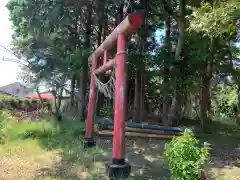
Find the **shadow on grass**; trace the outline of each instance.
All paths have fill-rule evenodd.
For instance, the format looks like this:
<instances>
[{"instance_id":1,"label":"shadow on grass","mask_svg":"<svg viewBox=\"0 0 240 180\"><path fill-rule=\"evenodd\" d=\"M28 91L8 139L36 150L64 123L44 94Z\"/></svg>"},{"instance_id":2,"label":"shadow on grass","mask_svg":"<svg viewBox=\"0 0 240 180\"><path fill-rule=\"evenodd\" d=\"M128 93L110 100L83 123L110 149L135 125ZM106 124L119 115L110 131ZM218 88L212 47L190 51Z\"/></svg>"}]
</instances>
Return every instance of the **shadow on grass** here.
<instances>
[{"instance_id":1,"label":"shadow on grass","mask_svg":"<svg viewBox=\"0 0 240 180\"><path fill-rule=\"evenodd\" d=\"M140 180L144 179L148 180L155 179L163 180L164 179L170 179L170 175L169 171L164 163L163 156L164 145L166 141L162 140L155 140L147 138L137 138L129 137L127 138L126 139L126 160L129 161L132 167L132 179ZM112 147L112 138L100 138L99 143L103 145L104 149L111 155ZM110 158L109 161L111 160Z\"/></svg>"},{"instance_id":2,"label":"shadow on grass","mask_svg":"<svg viewBox=\"0 0 240 180\"><path fill-rule=\"evenodd\" d=\"M82 180L86 179L90 180L97 179L107 179L105 172L105 163L111 162L112 148L112 138L97 138L97 146L90 149L83 149L79 138L84 126L80 121L65 121L55 124L52 129L40 130L36 129L22 133L20 137L24 139L32 138L37 139L41 147L50 151L53 150L58 150L59 159L55 163L54 167L43 167L38 170L36 177L36 179L78 179ZM130 163L132 167L132 176L130 179L142 180L143 179L169 179L169 173L163 162L163 150L165 141L137 138L126 138L126 158Z\"/></svg>"},{"instance_id":3,"label":"shadow on grass","mask_svg":"<svg viewBox=\"0 0 240 180\"><path fill-rule=\"evenodd\" d=\"M97 138L97 146L90 149L83 149L79 138L84 126L80 121L63 121L63 122L54 124L54 125L51 129L27 131L20 137L24 138L37 138L41 147L50 151L53 150L58 150L59 158L55 162L54 166L46 168L41 166L36 175L36 179L59 179L63 180L67 179L90 180L99 179L103 180L108 178L105 175L105 164L111 161L112 149L112 138ZM139 180L152 180L170 179L170 174L164 162L163 157L164 145L167 141L142 138L126 138L126 158L130 163L132 167L132 179ZM236 126L219 125L218 123L210 125L212 126L212 134L199 134L200 140L212 143L211 161L206 170L209 175L210 179L218 179L220 178L214 178L215 175L208 169L226 167L233 168L239 161L240 152L239 145L239 136L236 135L237 130Z\"/></svg>"},{"instance_id":4,"label":"shadow on grass","mask_svg":"<svg viewBox=\"0 0 240 180\"><path fill-rule=\"evenodd\" d=\"M226 121L225 123L223 122L217 121L213 121L209 128L208 128L210 133L206 134L199 134L200 139L204 141L208 141L211 144L212 148L211 154L212 158L212 163L213 163L220 168L228 166L229 167L234 167L232 166L240 167L240 127L235 124L235 123L230 121L230 122Z\"/></svg>"}]
</instances>

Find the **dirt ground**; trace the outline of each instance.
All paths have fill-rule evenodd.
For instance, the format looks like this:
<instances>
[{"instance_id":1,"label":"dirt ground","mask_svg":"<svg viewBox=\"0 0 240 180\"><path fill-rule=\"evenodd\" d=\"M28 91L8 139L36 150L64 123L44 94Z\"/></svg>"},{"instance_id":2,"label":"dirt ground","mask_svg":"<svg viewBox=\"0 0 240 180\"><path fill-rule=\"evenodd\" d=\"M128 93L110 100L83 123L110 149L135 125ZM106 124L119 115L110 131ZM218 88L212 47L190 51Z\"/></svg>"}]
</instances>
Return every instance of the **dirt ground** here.
<instances>
[{"instance_id":1,"label":"dirt ground","mask_svg":"<svg viewBox=\"0 0 240 180\"><path fill-rule=\"evenodd\" d=\"M64 145L59 142L53 142L58 146L52 147L53 140L47 140L48 145L44 144L41 140L28 140L23 143L15 143L11 145L0 147L0 180L83 180L102 180L107 179L105 175L105 164L111 161L112 142L111 138L97 138L97 147L84 151L78 141L66 142ZM130 179L139 180L156 180L169 179L169 172L163 160L163 152L165 141L153 139L127 138L126 141L126 158L130 163L132 167L132 174ZM229 138L225 138L225 142L222 138L218 143L215 139L212 147L211 158L211 162L206 167L209 179L221 180L226 179L231 180L240 179L240 142L238 138L229 142Z\"/></svg>"}]
</instances>

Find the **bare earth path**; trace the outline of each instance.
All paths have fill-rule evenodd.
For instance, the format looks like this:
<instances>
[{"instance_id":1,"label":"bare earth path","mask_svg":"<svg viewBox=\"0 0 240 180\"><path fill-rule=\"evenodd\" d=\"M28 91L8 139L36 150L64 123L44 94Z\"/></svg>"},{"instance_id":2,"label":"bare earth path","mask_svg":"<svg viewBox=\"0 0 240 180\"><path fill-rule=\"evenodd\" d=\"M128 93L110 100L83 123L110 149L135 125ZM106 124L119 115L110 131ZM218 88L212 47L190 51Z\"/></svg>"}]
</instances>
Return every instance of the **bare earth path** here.
<instances>
[{"instance_id":1,"label":"bare earth path","mask_svg":"<svg viewBox=\"0 0 240 180\"><path fill-rule=\"evenodd\" d=\"M89 150L85 151L81 148L79 141L75 140L71 142L56 142L57 140L42 141L41 139L30 140L26 140L22 142L16 142L8 145L0 146L0 180L83 180L106 179L104 172L104 164L111 160L111 154L112 142L111 138L102 138L97 140L98 144L97 148L93 148ZM163 156L164 142L166 141L149 139L131 139L127 139L126 157L130 162L132 166L132 179L141 180L154 180L169 179L169 173L167 168L164 164ZM208 140L213 143L212 150L211 162L206 166L206 170L210 179L214 177L218 180L225 179L231 180L240 179L240 139L230 139L226 137L213 142L213 138ZM53 142L55 143L53 148Z\"/></svg>"}]
</instances>

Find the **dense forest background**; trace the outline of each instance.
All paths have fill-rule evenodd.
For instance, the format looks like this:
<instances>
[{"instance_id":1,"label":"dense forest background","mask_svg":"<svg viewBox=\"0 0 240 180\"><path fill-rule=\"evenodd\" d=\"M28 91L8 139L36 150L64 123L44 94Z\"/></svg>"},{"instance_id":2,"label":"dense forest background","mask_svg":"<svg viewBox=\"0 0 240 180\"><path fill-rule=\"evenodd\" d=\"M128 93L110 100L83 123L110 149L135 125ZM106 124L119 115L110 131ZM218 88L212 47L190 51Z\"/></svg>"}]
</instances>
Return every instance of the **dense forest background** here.
<instances>
[{"instance_id":1,"label":"dense forest background","mask_svg":"<svg viewBox=\"0 0 240 180\"><path fill-rule=\"evenodd\" d=\"M141 9L145 12L144 23L135 33L128 38L128 71L127 90L128 103L127 107L128 113L128 119L138 122L151 121L162 123L169 126L182 124L187 118L198 122L203 129L207 129L208 125L215 119L230 119L239 123L238 113L238 94L240 86L240 72L237 65L240 55L237 46L240 34L240 0L206 0L202 1L196 0L127 0L123 1L105 0L90 0L86 1L70 0L10 0L7 5L14 31L12 44L14 53L23 63L23 72L20 78L34 84L36 89L42 85L52 90L57 98L69 93L71 100L70 107L77 110L77 115L84 118L86 114L86 106L88 102L89 81L90 73L88 58L91 54L123 19L130 13ZM113 111L113 99L109 99L98 93L96 116L110 116ZM105 81L109 80L109 74L99 76L100 80ZM115 50L113 49L110 56L114 56ZM58 105L61 104L61 98L58 98ZM99 59L100 66L103 59Z\"/></svg>"}]
</instances>

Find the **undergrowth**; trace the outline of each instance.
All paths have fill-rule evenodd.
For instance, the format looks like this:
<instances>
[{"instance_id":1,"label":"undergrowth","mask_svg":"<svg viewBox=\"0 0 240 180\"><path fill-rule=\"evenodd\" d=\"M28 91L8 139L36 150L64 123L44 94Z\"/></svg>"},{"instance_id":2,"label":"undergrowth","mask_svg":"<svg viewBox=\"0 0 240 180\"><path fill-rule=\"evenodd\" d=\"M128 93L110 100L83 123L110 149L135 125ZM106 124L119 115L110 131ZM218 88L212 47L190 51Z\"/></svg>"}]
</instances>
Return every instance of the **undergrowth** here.
<instances>
[{"instance_id":1,"label":"undergrowth","mask_svg":"<svg viewBox=\"0 0 240 180\"><path fill-rule=\"evenodd\" d=\"M7 143L8 139L9 141L9 130L12 128L11 125L13 121L12 122L12 117L10 115L8 111L0 110L0 144L4 144Z\"/></svg>"},{"instance_id":2,"label":"undergrowth","mask_svg":"<svg viewBox=\"0 0 240 180\"><path fill-rule=\"evenodd\" d=\"M43 119L43 120L36 122L30 122L32 121L18 123L14 118L10 116L7 111L1 111L1 129L0 133L3 142L0 146L0 156L7 156L18 155L22 158L30 159L35 158L37 159L41 154L51 154L55 152L62 160L51 170L55 174L55 169L59 169L60 171L68 169L72 166L73 170L75 168L83 167L83 171L87 171L92 165L95 160L99 155L99 149L95 148L87 150L83 150L81 142L79 138L82 132L84 125L80 120L70 121L65 121L59 122L54 120L54 118ZM61 173L57 174L58 177L68 179L72 179L74 176L70 170L65 173ZM36 179L42 179L49 178L50 175L45 175L47 173L43 172L37 175ZM100 179L94 174L88 173L87 179ZM41 169L38 171L45 171L47 170L39 168ZM45 162L50 161L46 159Z\"/></svg>"},{"instance_id":3,"label":"undergrowth","mask_svg":"<svg viewBox=\"0 0 240 180\"><path fill-rule=\"evenodd\" d=\"M97 172L93 171L97 168L92 164L102 162L101 153L102 149L98 147L86 150L83 149L79 138L85 125L79 120L68 121L64 120L61 122L55 121L52 117L36 122L30 122L32 121L18 123L7 111L0 111L0 136L2 144L0 147L0 157L3 151L7 151L11 152L11 155L15 153L17 147L28 147L22 152L27 156L35 157L41 154L52 152L56 152L61 157L61 161L55 167L51 169L51 173L60 173L56 175L63 179L74 179L76 172L72 173L69 168L75 169L79 172L84 171L88 172L86 180L95 179L102 179ZM181 140L185 143L182 143L180 138L177 142L171 144L171 153L172 160L178 157L181 161L187 159L180 155L190 155L195 153L189 153L189 151L182 151L181 147L186 147L190 148L192 145L189 139L190 136L187 138ZM220 120L212 123L212 132L219 137L224 132L229 135L237 133L239 128L233 123L220 124L225 120ZM37 179L45 179L45 170ZM198 170L202 162L194 166ZM8 150L12 147L13 145L13 150ZM66 174L62 174L63 170ZM178 143L182 144L181 146Z\"/></svg>"},{"instance_id":4,"label":"undergrowth","mask_svg":"<svg viewBox=\"0 0 240 180\"><path fill-rule=\"evenodd\" d=\"M54 120L54 118L45 119L37 122L18 122L5 111L2 113L2 117L4 124L4 129L8 127L6 131L4 130L5 135L8 139L4 144L0 145L0 156L4 156L9 157L17 155L21 158L28 160L33 159L37 159L31 167L37 166L39 165L35 165L39 160L41 154L45 154L46 158L51 157L49 154L56 152L61 159L53 168L47 170L39 168L36 179L45 179L52 178L51 173L56 174L55 177L62 179L76 179L75 175L78 174L85 173L85 179L87 180L102 179L103 174L99 175L96 165L102 162L102 151L101 147L87 149L83 149L79 136L81 135L84 125L80 120L58 122ZM48 162L50 160L46 159L42 161ZM74 171L78 168L78 172ZM10 173L16 173L15 171Z\"/></svg>"}]
</instances>

